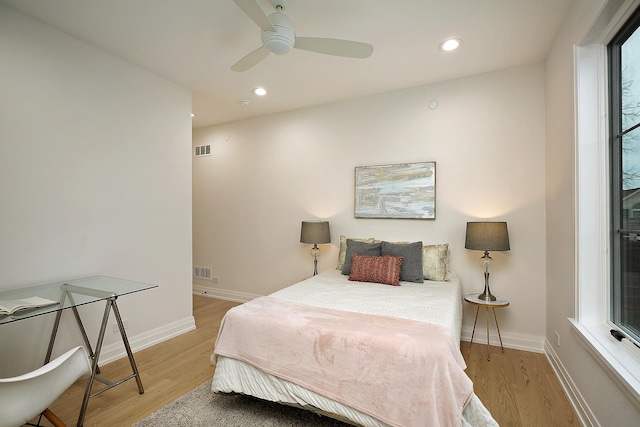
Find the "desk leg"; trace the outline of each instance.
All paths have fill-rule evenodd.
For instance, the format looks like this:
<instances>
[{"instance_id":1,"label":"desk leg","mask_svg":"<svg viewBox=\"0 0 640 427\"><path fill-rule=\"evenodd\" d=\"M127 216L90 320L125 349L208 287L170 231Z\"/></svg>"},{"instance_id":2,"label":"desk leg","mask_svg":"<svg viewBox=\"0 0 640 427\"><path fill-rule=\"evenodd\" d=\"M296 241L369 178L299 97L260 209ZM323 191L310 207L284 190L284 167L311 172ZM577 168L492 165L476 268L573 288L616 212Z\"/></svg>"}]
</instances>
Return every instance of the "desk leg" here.
<instances>
[{"instance_id":1,"label":"desk leg","mask_svg":"<svg viewBox=\"0 0 640 427\"><path fill-rule=\"evenodd\" d=\"M87 382L87 383L78 419L77 427L82 427L89 399L91 396L91 390L97 373L98 365L98 360L101 350L111 308L113 303L113 299L108 299L106 304L100 329L96 345L95 354L92 363L92 367L91 374Z\"/></svg>"},{"instance_id":2,"label":"desk leg","mask_svg":"<svg viewBox=\"0 0 640 427\"><path fill-rule=\"evenodd\" d=\"M504 354L504 349L499 328L497 319L495 311L495 308L493 308L494 321L495 321L496 326L499 338L502 351Z\"/></svg>"},{"instance_id":3,"label":"desk leg","mask_svg":"<svg viewBox=\"0 0 640 427\"><path fill-rule=\"evenodd\" d=\"M62 293L61 299L59 305L60 309L56 311L56 316L54 322L47 352L45 358L44 364L46 364L50 361L55 340L59 326L62 313L63 309L67 296L70 296L66 291Z\"/></svg>"},{"instance_id":4,"label":"desk leg","mask_svg":"<svg viewBox=\"0 0 640 427\"><path fill-rule=\"evenodd\" d=\"M115 300L112 300L112 308L119 327L120 332L128 357L130 364L138 386L139 394L143 394L144 390L139 374L128 339L126 335L125 329Z\"/></svg>"},{"instance_id":5,"label":"desk leg","mask_svg":"<svg viewBox=\"0 0 640 427\"><path fill-rule=\"evenodd\" d=\"M60 321L62 312L62 310L57 310L52 331L47 352L45 358L44 365L50 362L51 357L54 344L57 333L59 326Z\"/></svg>"},{"instance_id":6,"label":"desk leg","mask_svg":"<svg viewBox=\"0 0 640 427\"><path fill-rule=\"evenodd\" d=\"M82 322L73 297L67 290L63 294L60 304L61 308L64 305L66 298L69 298L72 306L72 311L78 325L86 347L92 360L96 358ZM44 365L50 361L55 340L58 331L62 313L63 310L57 310L48 348L46 355ZM97 369L97 373L100 373L100 369L98 365Z\"/></svg>"},{"instance_id":7,"label":"desk leg","mask_svg":"<svg viewBox=\"0 0 640 427\"><path fill-rule=\"evenodd\" d=\"M476 316L475 317L474 326L473 328L471 340L469 346L470 348L472 345L474 336L476 327L479 310L479 308L481 307L477 306Z\"/></svg>"},{"instance_id":8,"label":"desk leg","mask_svg":"<svg viewBox=\"0 0 640 427\"><path fill-rule=\"evenodd\" d=\"M138 387L139 393L143 394L144 390L133 355L116 302L116 297L106 299L106 304L95 350L94 358L93 358L91 375L87 383L78 420L77 427L82 427L89 399L92 397L135 377ZM99 370L98 360L101 350L105 333L107 327L110 310L113 310L129 360L133 372L132 375L114 383L109 381L104 383L108 385L93 394L91 393L94 381ZM80 327L84 331L79 315L76 318ZM103 383L106 380L98 378Z\"/></svg>"},{"instance_id":9,"label":"desk leg","mask_svg":"<svg viewBox=\"0 0 640 427\"><path fill-rule=\"evenodd\" d=\"M92 361L96 359L96 354L93 350L90 342L82 322L74 300L73 299L73 295L69 294L70 301L72 302L72 311L80 330L82 336L85 343L86 348ZM99 364L96 368L96 373L100 373Z\"/></svg>"}]
</instances>

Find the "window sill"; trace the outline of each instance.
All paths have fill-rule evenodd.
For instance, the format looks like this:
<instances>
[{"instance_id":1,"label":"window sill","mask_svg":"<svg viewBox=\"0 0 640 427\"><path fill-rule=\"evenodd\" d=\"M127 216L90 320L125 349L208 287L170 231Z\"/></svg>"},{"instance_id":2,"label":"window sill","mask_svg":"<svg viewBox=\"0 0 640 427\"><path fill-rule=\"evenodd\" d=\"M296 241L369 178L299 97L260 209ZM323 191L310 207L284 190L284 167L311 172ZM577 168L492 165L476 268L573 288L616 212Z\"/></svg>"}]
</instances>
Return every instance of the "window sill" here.
<instances>
[{"instance_id":1,"label":"window sill","mask_svg":"<svg viewBox=\"0 0 640 427\"><path fill-rule=\"evenodd\" d=\"M636 408L640 411L640 350L627 339L618 342L604 325L586 325L578 323L575 319L569 319L579 341L589 352L594 358L610 375L625 393Z\"/></svg>"}]
</instances>

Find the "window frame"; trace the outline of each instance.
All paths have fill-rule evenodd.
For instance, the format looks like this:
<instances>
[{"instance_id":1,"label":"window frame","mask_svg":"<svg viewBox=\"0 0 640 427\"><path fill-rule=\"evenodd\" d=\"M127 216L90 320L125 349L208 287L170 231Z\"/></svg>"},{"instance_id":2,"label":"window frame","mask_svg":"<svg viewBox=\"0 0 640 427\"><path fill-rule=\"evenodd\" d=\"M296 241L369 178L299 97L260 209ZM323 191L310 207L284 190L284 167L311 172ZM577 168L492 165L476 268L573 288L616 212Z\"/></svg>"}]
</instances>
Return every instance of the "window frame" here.
<instances>
[{"instance_id":1,"label":"window frame","mask_svg":"<svg viewBox=\"0 0 640 427\"><path fill-rule=\"evenodd\" d=\"M611 192L611 256L610 261L612 266L611 271L610 314L608 318L613 328L622 330L628 338L637 344L640 342L640 336L622 323L622 291L623 281L621 272L623 255L621 248L623 237L624 220L622 172L623 157L622 138L628 131L635 129L625 130L622 126L622 71L621 67L622 57L622 46L636 31L640 31L640 9L637 9L625 22L607 46L608 68L610 128L609 138L610 142L611 170L610 176ZM629 218L635 218L633 206L629 211Z\"/></svg>"},{"instance_id":2,"label":"window frame","mask_svg":"<svg viewBox=\"0 0 640 427\"><path fill-rule=\"evenodd\" d=\"M609 330L614 327L611 321L611 228L611 193L610 178L611 156L609 144L610 131L609 116L609 86L607 45L630 18L640 1L626 1L609 19L598 35L589 34L591 43L574 47L576 146L575 216L576 232L576 298L575 317L569 319L579 341L601 366L609 371L636 408L640 410L640 351L629 340L617 341L610 335Z\"/></svg>"}]
</instances>

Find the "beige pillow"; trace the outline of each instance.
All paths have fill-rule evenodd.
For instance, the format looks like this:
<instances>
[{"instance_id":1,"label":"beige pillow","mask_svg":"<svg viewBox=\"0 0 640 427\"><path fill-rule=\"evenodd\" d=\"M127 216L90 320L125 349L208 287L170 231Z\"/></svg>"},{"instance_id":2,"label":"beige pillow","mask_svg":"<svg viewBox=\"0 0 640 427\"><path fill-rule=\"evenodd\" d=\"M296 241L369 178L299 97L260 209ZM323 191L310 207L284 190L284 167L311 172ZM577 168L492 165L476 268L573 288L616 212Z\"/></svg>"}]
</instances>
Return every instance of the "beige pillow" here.
<instances>
[{"instance_id":1,"label":"beige pillow","mask_svg":"<svg viewBox=\"0 0 640 427\"><path fill-rule=\"evenodd\" d=\"M445 244L427 245L423 246L423 267L424 279L436 281L444 281L446 278L448 270L448 243L443 243Z\"/></svg>"},{"instance_id":2,"label":"beige pillow","mask_svg":"<svg viewBox=\"0 0 640 427\"><path fill-rule=\"evenodd\" d=\"M346 257L347 241L348 237L341 235L340 238L340 247L339 251L338 264L336 269L342 271L343 269ZM362 242L369 243L374 243L375 239L373 238L368 238L364 239L360 238L349 238L349 239Z\"/></svg>"}]
</instances>

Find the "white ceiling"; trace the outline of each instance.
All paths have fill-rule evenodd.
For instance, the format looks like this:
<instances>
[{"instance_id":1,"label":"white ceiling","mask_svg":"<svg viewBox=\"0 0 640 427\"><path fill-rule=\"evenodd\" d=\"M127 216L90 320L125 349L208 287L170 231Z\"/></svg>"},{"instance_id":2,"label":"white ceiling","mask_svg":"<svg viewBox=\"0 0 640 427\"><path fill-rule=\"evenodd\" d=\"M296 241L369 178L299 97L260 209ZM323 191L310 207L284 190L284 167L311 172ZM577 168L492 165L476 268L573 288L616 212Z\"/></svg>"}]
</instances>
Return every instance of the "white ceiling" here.
<instances>
[{"instance_id":1,"label":"white ceiling","mask_svg":"<svg viewBox=\"0 0 640 427\"><path fill-rule=\"evenodd\" d=\"M272 55L248 71L240 73L231 71L230 67L238 60L261 45L259 29L232 0L0 0L1 3L191 89L193 93L194 128L425 84L500 69L534 63L544 59L572 0L289 0L284 12L292 21L298 36L338 38L365 42L374 45L374 54L366 59L334 57L295 49L285 56ZM438 44L450 36L463 39L463 46L455 52L441 52ZM270 93L260 99L250 91L257 86L264 86ZM274 12L268 0L257 0L266 13ZM252 101L248 108L240 105L242 98Z\"/></svg>"}]
</instances>

